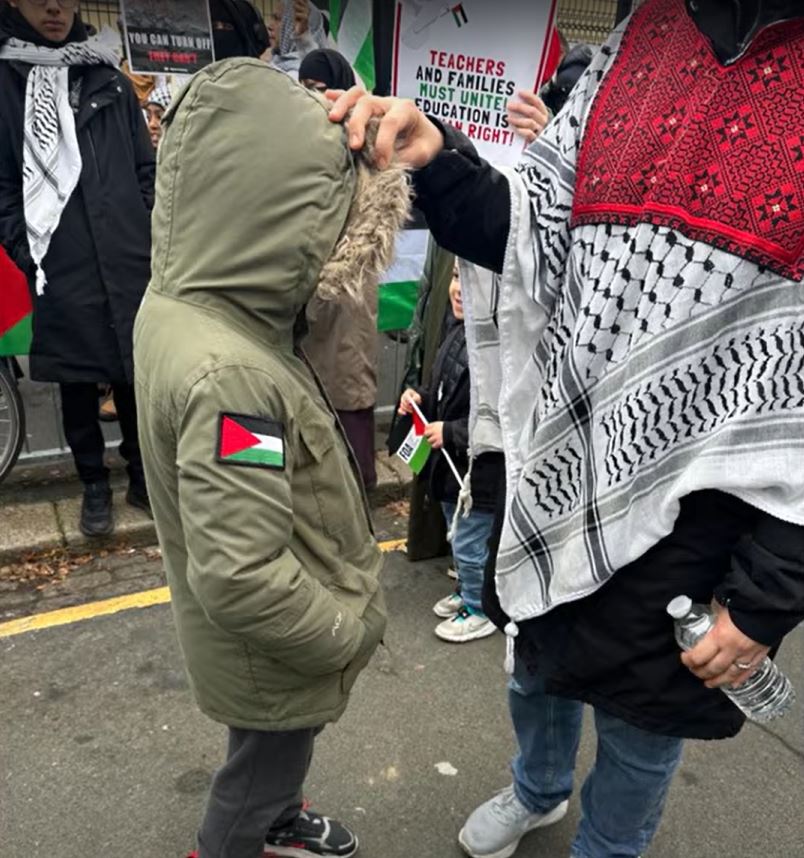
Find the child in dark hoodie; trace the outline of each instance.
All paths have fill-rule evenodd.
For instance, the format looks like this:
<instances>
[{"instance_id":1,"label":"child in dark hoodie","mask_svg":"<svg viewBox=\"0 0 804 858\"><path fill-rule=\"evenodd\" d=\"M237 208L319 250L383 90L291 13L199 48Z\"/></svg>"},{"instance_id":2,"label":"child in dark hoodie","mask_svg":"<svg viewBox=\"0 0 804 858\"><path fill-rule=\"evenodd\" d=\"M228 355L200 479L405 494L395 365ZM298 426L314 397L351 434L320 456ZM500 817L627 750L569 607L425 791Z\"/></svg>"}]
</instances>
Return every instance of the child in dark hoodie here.
<instances>
[{"instance_id":1,"label":"child in dark hoodie","mask_svg":"<svg viewBox=\"0 0 804 858\"><path fill-rule=\"evenodd\" d=\"M472 504L469 516L459 515L452 545L459 581L457 590L435 604L433 611L443 620L435 629L436 635L444 641L463 643L493 635L495 627L482 611L482 588L497 492L503 469L502 453L485 453L473 462L471 482ZM405 390L400 400L399 413L410 415L416 402L428 422L424 435L435 451L447 451L462 474L468 471L468 423L470 403L470 381L459 276L456 266L449 292L452 312L443 341L437 354L429 387ZM434 452L428 460L425 473L429 478L429 492L433 500L440 502L448 525L453 522L461 488L444 455Z\"/></svg>"}]
</instances>

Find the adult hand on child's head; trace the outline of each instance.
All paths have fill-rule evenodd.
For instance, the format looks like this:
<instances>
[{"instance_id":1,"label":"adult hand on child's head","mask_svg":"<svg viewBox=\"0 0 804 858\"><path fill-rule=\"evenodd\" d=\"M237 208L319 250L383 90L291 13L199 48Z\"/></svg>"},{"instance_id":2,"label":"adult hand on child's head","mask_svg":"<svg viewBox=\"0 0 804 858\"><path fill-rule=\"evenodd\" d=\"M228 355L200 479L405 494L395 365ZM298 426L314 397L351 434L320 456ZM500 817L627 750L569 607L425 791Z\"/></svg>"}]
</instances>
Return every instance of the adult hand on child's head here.
<instances>
[{"instance_id":1,"label":"adult hand on child's head","mask_svg":"<svg viewBox=\"0 0 804 858\"><path fill-rule=\"evenodd\" d=\"M728 609L715 602L713 606L716 616L715 625L705 637L692 649L682 655L682 661L694 675L703 680L708 688L716 688L725 686L737 687L743 684L755 671L769 651L768 647L754 641L741 632L731 619Z\"/></svg>"},{"instance_id":2,"label":"adult hand on child's head","mask_svg":"<svg viewBox=\"0 0 804 858\"><path fill-rule=\"evenodd\" d=\"M414 402L418 405L420 405L422 400L421 396L418 392L411 388L407 388L401 396L398 411L400 415L412 414L414 409L412 403Z\"/></svg>"},{"instance_id":3,"label":"adult hand on child's head","mask_svg":"<svg viewBox=\"0 0 804 858\"><path fill-rule=\"evenodd\" d=\"M518 100L513 100L508 103L507 109L509 122L514 131L530 145L542 132L549 121L549 111L540 97L535 93L521 89L518 93Z\"/></svg>"},{"instance_id":4,"label":"adult hand on child's head","mask_svg":"<svg viewBox=\"0 0 804 858\"><path fill-rule=\"evenodd\" d=\"M444 140L441 131L410 100L370 95L358 86L345 92L329 91L325 95L334 102L329 118L334 122L346 122L349 135L349 145L354 150L360 150L365 144L367 125L372 118L379 117L380 121L375 147L374 158L376 166L381 169L388 167L395 154L402 165L413 168L421 168L430 163L443 148Z\"/></svg>"},{"instance_id":5,"label":"adult hand on child's head","mask_svg":"<svg viewBox=\"0 0 804 858\"><path fill-rule=\"evenodd\" d=\"M430 423L425 427L424 436L432 448L439 451L443 446L444 441L443 436L443 431L444 425L442 421L439 421Z\"/></svg>"}]
</instances>

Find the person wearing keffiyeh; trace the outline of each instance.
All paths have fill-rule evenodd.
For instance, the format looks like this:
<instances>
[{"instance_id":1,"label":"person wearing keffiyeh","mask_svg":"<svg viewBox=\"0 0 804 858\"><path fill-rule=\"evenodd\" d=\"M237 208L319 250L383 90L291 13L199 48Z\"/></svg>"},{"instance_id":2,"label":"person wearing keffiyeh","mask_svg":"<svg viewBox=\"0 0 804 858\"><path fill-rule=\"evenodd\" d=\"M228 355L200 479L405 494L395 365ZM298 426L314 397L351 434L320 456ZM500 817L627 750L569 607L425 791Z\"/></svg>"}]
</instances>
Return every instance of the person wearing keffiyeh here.
<instances>
[{"instance_id":1,"label":"person wearing keffiyeh","mask_svg":"<svg viewBox=\"0 0 804 858\"><path fill-rule=\"evenodd\" d=\"M746 718L720 689L742 685L804 619L804 223L804 89L800 75L804 44L804 8L799 0L644 0L599 51L558 114L525 153L517 170L497 170L481 159L462 132L427 118L411 102L349 93L339 97L330 119L347 122L353 149L361 148L367 117L383 116L375 157L386 164L392 153L413 168L417 202L438 244L475 264L461 269L472 383L471 456L502 449L507 463L483 609L507 633L511 717L519 745L510 786L471 812L457 839L470 858L510 858L527 832L556 823L568 812L585 702L594 709L598 755L580 794L581 821L567 854L574 858L636 858L645 854L658 826L685 739L724 739L739 732ZM666 607L677 594L711 606L715 626L690 652L680 653Z\"/></svg>"},{"instance_id":2,"label":"person wearing keffiyeh","mask_svg":"<svg viewBox=\"0 0 804 858\"><path fill-rule=\"evenodd\" d=\"M29 277L35 306L29 371L33 380L60 383L64 432L85 490L80 525L87 536L107 535L113 527L109 473L104 464L105 442L98 423L98 385L112 386L124 439L120 449L129 469L128 503L147 510L149 506L137 436L132 357L132 329L135 315L150 275L150 210L153 204L154 150L133 88L118 67L119 55L102 37L89 37L73 0L13 0L0 6L0 242L18 267Z\"/></svg>"}]
</instances>

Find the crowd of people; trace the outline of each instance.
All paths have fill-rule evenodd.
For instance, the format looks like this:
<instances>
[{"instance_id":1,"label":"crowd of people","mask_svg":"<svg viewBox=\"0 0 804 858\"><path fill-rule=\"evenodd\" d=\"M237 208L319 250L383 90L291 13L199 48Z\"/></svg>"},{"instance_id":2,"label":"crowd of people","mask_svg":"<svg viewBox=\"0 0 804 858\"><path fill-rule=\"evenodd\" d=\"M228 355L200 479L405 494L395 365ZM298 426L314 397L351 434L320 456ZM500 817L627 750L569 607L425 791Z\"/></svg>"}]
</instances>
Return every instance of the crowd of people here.
<instances>
[{"instance_id":1,"label":"crowd of people","mask_svg":"<svg viewBox=\"0 0 804 858\"><path fill-rule=\"evenodd\" d=\"M645 0L597 53L564 44L558 70L541 94L522 92L509 104L509 121L529 144L516 171L489 166L461 132L422 114L411 101L366 94L345 59L326 45L326 19L309 3L280 4L267 28L243 0L210 2L218 62L199 73L169 100L159 82L138 92L103 42L89 38L73 0L7 0L0 14L0 242L30 281L36 301L31 376L61 384L65 431L85 490L81 529L101 535L112 527L111 495L98 422L98 386L112 389L130 481L127 501L153 511L182 651L200 709L229 728L228 759L215 777L198 838L199 858L354 855L359 843L351 829L304 804L303 787L317 735L344 712L353 684L386 633L381 566L364 490L375 482L376 289L414 198L444 256L430 261L444 295L425 295L430 366L411 375L399 401L399 419L425 416L424 434L434 451L419 484L449 530L458 588L435 604L438 638L458 644L505 632L511 719L518 744L510 785L469 814L457 840L471 858L509 858L527 833L562 820L572 793L584 703L594 708L598 754L581 792L581 818L570 858L641 858L654 838L686 738L721 739L737 735L746 719L720 689L742 684L804 618L803 400L804 242L804 17L795 0ZM714 629L682 656L664 608L680 593L713 607ZM272 157L252 166L268 139Z\"/></svg>"}]
</instances>

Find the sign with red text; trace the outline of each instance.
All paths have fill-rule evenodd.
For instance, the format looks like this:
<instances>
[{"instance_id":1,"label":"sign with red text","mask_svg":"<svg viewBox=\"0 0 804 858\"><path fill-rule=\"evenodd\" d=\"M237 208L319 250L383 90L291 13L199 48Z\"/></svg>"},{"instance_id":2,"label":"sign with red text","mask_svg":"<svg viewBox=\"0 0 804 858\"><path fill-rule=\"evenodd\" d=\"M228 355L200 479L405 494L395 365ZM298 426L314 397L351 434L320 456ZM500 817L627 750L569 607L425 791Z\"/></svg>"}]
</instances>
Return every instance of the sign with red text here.
<instances>
[{"instance_id":1,"label":"sign with red text","mask_svg":"<svg viewBox=\"0 0 804 858\"><path fill-rule=\"evenodd\" d=\"M506 107L518 90L534 90L541 84L549 40L555 21L556 0L493 0L463 0L458 4L441 0L396 0L394 68L392 86L394 95L413 99L425 114L457 128L470 138L482 157L497 165L515 165L520 159L524 143L509 126Z\"/></svg>"},{"instance_id":2,"label":"sign with red text","mask_svg":"<svg viewBox=\"0 0 804 858\"><path fill-rule=\"evenodd\" d=\"M214 52L208 0L121 0L125 47L131 71L138 74L193 74L214 61Z\"/></svg>"}]
</instances>

